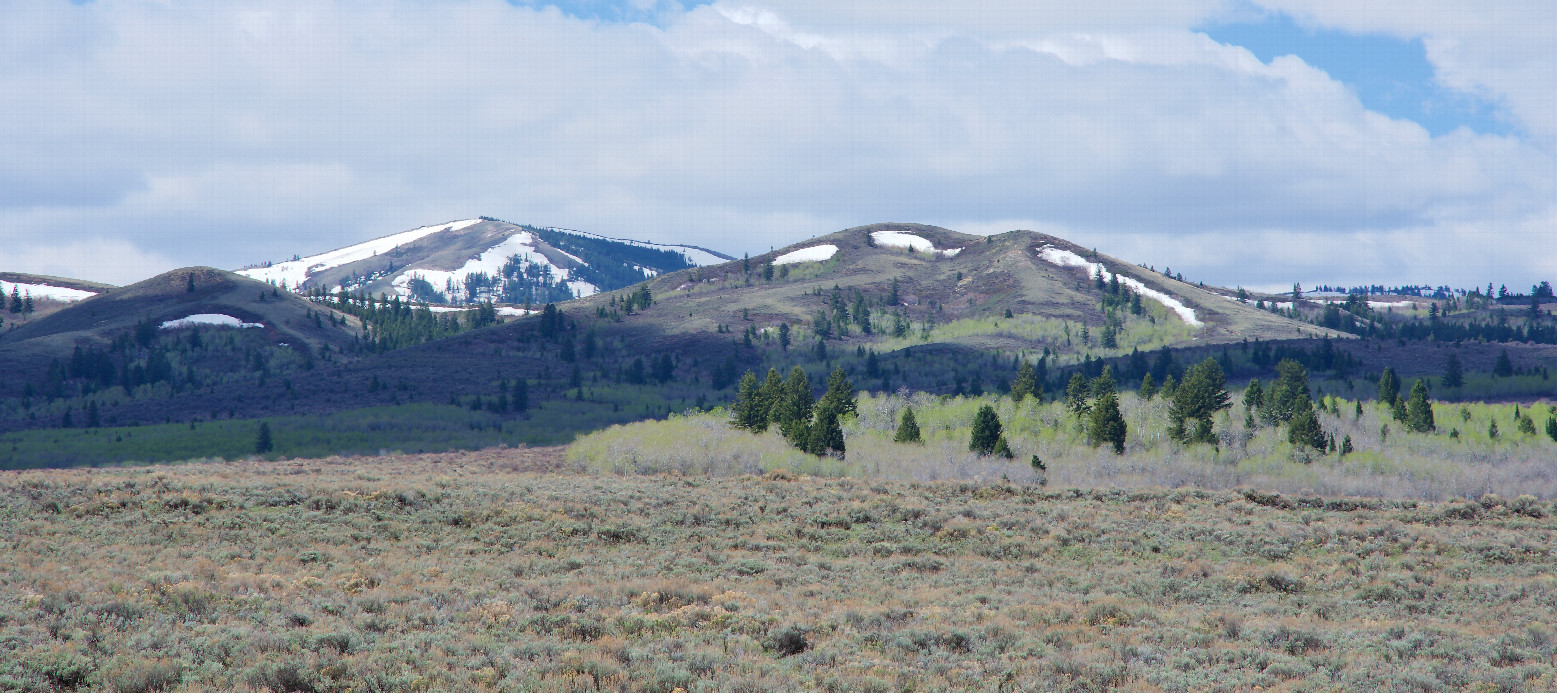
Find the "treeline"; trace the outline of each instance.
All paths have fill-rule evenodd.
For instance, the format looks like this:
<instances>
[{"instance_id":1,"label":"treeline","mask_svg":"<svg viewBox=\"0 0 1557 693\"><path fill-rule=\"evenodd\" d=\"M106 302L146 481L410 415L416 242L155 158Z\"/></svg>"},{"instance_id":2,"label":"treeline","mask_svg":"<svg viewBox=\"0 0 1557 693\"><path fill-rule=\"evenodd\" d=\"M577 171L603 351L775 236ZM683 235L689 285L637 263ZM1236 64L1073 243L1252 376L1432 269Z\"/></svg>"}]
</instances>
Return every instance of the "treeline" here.
<instances>
[{"instance_id":1,"label":"treeline","mask_svg":"<svg viewBox=\"0 0 1557 693\"><path fill-rule=\"evenodd\" d=\"M489 301L463 313L451 312L434 313L426 304L415 304L382 294L376 298L365 292L349 292L342 290L332 294L319 287L307 293L310 299L335 310L356 317L362 322L363 331L353 337L352 353L379 353L445 338L464 331L497 323L496 307ZM319 312L311 315L317 326L323 326L326 320L331 327L345 326L346 320L326 311L321 319Z\"/></svg>"}]
</instances>

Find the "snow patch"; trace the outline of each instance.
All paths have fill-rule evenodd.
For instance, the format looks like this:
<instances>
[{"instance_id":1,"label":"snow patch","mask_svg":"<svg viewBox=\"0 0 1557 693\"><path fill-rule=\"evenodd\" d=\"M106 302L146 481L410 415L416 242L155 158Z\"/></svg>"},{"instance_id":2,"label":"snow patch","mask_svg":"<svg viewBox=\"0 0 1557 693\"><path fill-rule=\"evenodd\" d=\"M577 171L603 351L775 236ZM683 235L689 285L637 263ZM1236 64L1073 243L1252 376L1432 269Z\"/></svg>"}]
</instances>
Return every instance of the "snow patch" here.
<instances>
[{"instance_id":1,"label":"snow patch","mask_svg":"<svg viewBox=\"0 0 1557 693\"><path fill-rule=\"evenodd\" d=\"M962 248L942 250L937 250L932 242L918 235L895 231L877 231L871 233L871 238L874 243L881 246L907 248L915 252L921 252L936 253L946 257L951 257L961 252Z\"/></svg>"},{"instance_id":2,"label":"snow patch","mask_svg":"<svg viewBox=\"0 0 1557 693\"><path fill-rule=\"evenodd\" d=\"M569 270L553 264L542 254L536 250L537 238L529 232L521 231L513 234L453 271L416 269L401 273L390 282L396 292L403 297L410 297L409 281L417 277L429 282L436 291L449 293L449 300L455 300L463 296L465 279L469 274L484 273L494 277L498 276L510 257L518 255L526 268L533 265L549 267L554 278L567 284L573 292L574 296L579 298L592 295L599 290L591 284L580 281L566 281L570 275ZM587 266L582 260L564 252L567 257ZM448 288L452 282L452 293Z\"/></svg>"},{"instance_id":3,"label":"snow patch","mask_svg":"<svg viewBox=\"0 0 1557 693\"><path fill-rule=\"evenodd\" d=\"M501 306L496 309L499 316L512 317L521 317L542 312L538 310L526 310L522 308L507 306Z\"/></svg>"},{"instance_id":4,"label":"snow patch","mask_svg":"<svg viewBox=\"0 0 1557 693\"><path fill-rule=\"evenodd\" d=\"M74 302L95 296L97 292L40 284L0 282L0 294L8 298L14 288L18 290L20 295L25 296L29 295L34 299L48 299L63 302Z\"/></svg>"},{"instance_id":5,"label":"snow patch","mask_svg":"<svg viewBox=\"0 0 1557 693\"><path fill-rule=\"evenodd\" d=\"M422 227L298 260L276 263L271 266L238 270L237 273L259 281L275 284L285 284L294 290L308 279L311 274L373 257L433 234L447 230L460 230L480 222L480 219L469 219L445 224Z\"/></svg>"},{"instance_id":6,"label":"snow patch","mask_svg":"<svg viewBox=\"0 0 1557 693\"><path fill-rule=\"evenodd\" d=\"M1194 310L1170 295L1148 287L1136 279L1122 275L1118 275L1119 282L1139 294L1157 301L1175 313L1187 324L1198 327L1203 324L1198 319ZM1091 262L1070 251L1047 245L1037 251L1038 256L1049 263L1064 267L1082 267L1086 269L1089 277L1100 276L1107 282L1116 277L1105 268L1101 263Z\"/></svg>"},{"instance_id":7,"label":"snow patch","mask_svg":"<svg viewBox=\"0 0 1557 693\"><path fill-rule=\"evenodd\" d=\"M161 329L174 329L197 326L206 326L227 327L243 329L250 328L263 328L264 324L245 322L235 317L223 314L197 314L161 323Z\"/></svg>"},{"instance_id":8,"label":"snow patch","mask_svg":"<svg viewBox=\"0 0 1557 693\"><path fill-rule=\"evenodd\" d=\"M836 245L825 244L797 250L781 255L774 259L772 264L777 265L824 261L833 257L839 249Z\"/></svg>"}]
</instances>

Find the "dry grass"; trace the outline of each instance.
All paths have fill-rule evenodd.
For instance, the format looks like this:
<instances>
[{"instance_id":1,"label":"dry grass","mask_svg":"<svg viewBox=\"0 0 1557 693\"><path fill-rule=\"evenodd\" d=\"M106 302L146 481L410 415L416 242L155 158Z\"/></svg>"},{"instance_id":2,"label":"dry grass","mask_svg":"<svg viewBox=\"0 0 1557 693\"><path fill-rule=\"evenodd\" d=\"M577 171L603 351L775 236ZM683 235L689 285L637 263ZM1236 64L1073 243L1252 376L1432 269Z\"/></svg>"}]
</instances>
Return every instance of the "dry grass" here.
<instances>
[{"instance_id":1,"label":"dry grass","mask_svg":"<svg viewBox=\"0 0 1557 693\"><path fill-rule=\"evenodd\" d=\"M560 451L509 450L448 455L5 473L0 511L6 569L0 577L0 690L419 690L880 691L981 690L1549 690L1557 686L1557 640L1549 620L1557 605L1551 553L1557 533L1550 503L1525 499L1435 504L1187 491L1046 491L1035 486L815 479L777 471L765 477L594 476L564 471Z\"/></svg>"}]
</instances>

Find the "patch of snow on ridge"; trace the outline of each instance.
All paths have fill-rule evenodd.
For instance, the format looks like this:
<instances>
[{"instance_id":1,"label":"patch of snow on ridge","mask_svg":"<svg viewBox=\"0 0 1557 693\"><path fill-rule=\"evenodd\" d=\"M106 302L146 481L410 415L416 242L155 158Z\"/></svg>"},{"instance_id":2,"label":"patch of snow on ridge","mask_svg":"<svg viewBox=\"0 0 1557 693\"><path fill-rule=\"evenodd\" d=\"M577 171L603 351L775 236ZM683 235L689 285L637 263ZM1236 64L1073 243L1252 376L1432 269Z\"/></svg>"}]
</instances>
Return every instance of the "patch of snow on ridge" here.
<instances>
[{"instance_id":1,"label":"patch of snow on ridge","mask_svg":"<svg viewBox=\"0 0 1557 693\"><path fill-rule=\"evenodd\" d=\"M249 328L263 328L264 324L246 322L234 317L223 314L197 314L161 323L160 329L174 329L197 326L206 326L229 327L242 329Z\"/></svg>"},{"instance_id":2,"label":"patch of snow on ridge","mask_svg":"<svg viewBox=\"0 0 1557 693\"><path fill-rule=\"evenodd\" d=\"M23 297L29 295L35 299L48 299L63 302L74 302L95 296L97 292L40 284L0 282L0 293L8 299L14 287Z\"/></svg>"},{"instance_id":3,"label":"patch of snow on ridge","mask_svg":"<svg viewBox=\"0 0 1557 693\"><path fill-rule=\"evenodd\" d=\"M836 245L826 244L796 250L776 257L772 264L777 265L824 261L833 257L839 249Z\"/></svg>"},{"instance_id":4,"label":"patch of snow on ridge","mask_svg":"<svg viewBox=\"0 0 1557 693\"><path fill-rule=\"evenodd\" d=\"M594 285L580 281L567 281L570 275L569 270L552 264L536 248L537 239L532 233L520 231L515 233L468 261L458 269L452 271L416 269L401 273L392 280L393 289L402 297L410 297L409 282L415 278L424 279L438 292L449 292L448 286L452 283L453 293L448 296L451 301L463 297L465 278L471 274L482 273L495 277L499 275L510 257L519 255L527 268L532 265L549 266L553 279L568 284L575 297L584 297L599 292ZM582 264L587 264L574 256L562 253Z\"/></svg>"},{"instance_id":5,"label":"patch of snow on ridge","mask_svg":"<svg viewBox=\"0 0 1557 693\"><path fill-rule=\"evenodd\" d=\"M423 227L372 240L298 260L276 263L268 267L251 268L237 271L237 273L256 280L276 284L284 283L293 290L306 281L311 273L332 268L370 258L433 234L447 230L459 230L480 222L480 219L470 219Z\"/></svg>"},{"instance_id":6,"label":"patch of snow on ridge","mask_svg":"<svg viewBox=\"0 0 1557 693\"><path fill-rule=\"evenodd\" d=\"M877 231L871 233L871 238L874 243L888 247L894 247L907 248L915 252L924 252L937 253L950 258L961 252L962 248L942 250L937 250L932 242L920 236L903 232L893 231Z\"/></svg>"},{"instance_id":7,"label":"patch of snow on ridge","mask_svg":"<svg viewBox=\"0 0 1557 693\"><path fill-rule=\"evenodd\" d=\"M1203 324L1198 319L1194 310L1170 295L1148 287L1136 279L1122 275L1118 275L1119 282L1137 293L1157 301L1174 312L1187 324L1198 327ZM1100 276L1107 282L1116 277L1105 268L1101 263L1091 262L1070 251L1047 245L1037 251L1038 256L1049 263L1064 267L1082 267L1087 270L1089 277Z\"/></svg>"}]
</instances>

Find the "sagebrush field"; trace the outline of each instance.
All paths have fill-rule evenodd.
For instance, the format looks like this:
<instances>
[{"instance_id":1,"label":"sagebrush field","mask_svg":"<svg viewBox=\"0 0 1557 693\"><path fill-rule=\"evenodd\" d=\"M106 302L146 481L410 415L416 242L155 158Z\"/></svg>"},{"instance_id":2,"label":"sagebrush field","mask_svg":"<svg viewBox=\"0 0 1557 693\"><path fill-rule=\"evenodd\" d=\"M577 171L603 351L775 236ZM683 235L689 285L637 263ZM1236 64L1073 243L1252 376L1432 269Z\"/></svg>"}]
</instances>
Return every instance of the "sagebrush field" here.
<instances>
[{"instance_id":1,"label":"sagebrush field","mask_svg":"<svg viewBox=\"0 0 1557 693\"><path fill-rule=\"evenodd\" d=\"M1557 686L1557 588L1552 551L1557 532L1550 502L1528 497L1427 502L1286 496L1248 491L1082 491L1023 484L817 479L776 472L765 477L620 476L580 473L553 448L431 455L5 473L0 499L0 689L367 691L469 690L826 691L1217 690L1550 690Z\"/></svg>"}]
</instances>

